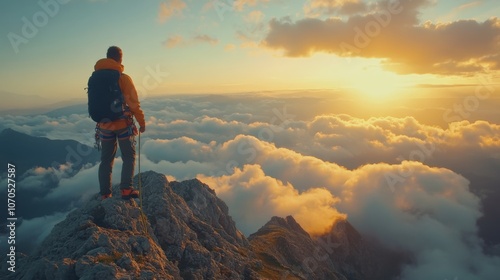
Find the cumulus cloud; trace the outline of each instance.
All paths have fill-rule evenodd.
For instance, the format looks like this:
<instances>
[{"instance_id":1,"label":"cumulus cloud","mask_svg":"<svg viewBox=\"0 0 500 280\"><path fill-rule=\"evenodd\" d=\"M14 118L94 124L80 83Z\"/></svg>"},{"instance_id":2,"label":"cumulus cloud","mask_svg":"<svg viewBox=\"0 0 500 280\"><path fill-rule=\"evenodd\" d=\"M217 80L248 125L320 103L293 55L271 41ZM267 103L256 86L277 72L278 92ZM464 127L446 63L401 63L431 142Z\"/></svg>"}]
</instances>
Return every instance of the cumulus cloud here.
<instances>
[{"instance_id":1,"label":"cumulus cloud","mask_svg":"<svg viewBox=\"0 0 500 280\"><path fill-rule=\"evenodd\" d=\"M65 163L58 166L50 167L46 168L42 167L35 167L25 173L19 180L23 187L23 190L27 190L35 192L44 192L51 188L55 188L61 179L70 177L75 171L72 167L72 163Z\"/></svg>"},{"instance_id":2,"label":"cumulus cloud","mask_svg":"<svg viewBox=\"0 0 500 280\"><path fill-rule=\"evenodd\" d=\"M213 147L215 142L208 144L203 143L184 136L183 137L170 140L147 140L144 144L143 152L148 155L148 159L158 162L162 160L167 160L173 162L186 162L193 159L204 161L211 161Z\"/></svg>"},{"instance_id":3,"label":"cumulus cloud","mask_svg":"<svg viewBox=\"0 0 500 280\"><path fill-rule=\"evenodd\" d=\"M429 167L420 163L407 161L397 165L376 164L364 166L354 171L352 177L346 182L345 187L348 191L343 195L344 199L338 204L338 209L349 214L349 219L362 233L375 235L388 246L395 248L402 248L415 254L417 262L412 266L406 267L403 273L405 279L424 279L432 278L443 279L450 277L449 272L458 275L473 275L467 268L475 265L464 252L472 253L492 264L497 263L500 259L491 259L481 254L482 243L477 237L476 220L481 216L479 199L469 191L469 182L461 176L447 169ZM387 188L386 174L399 172L411 170L406 182L393 191ZM419 274L417 270L426 270L432 266L436 266L425 274ZM445 269L438 268L445 265ZM441 259L435 259L438 255Z\"/></svg>"},{"instance_id":4,"label":"cumulus cloud","mask_svg":"<svg viewBox=\"0 0 500 280\"><path fill-rule=\"evenodd\" d=\"M345 215L338 213L333 206L339 200L335 198L325 188L314 188L300 193L291 185L264 174L263 170L257 165L246 165L241 169L235 169L233 174L218 177L208 176L199 176L202 181L215 188L217 195L227 202L232 216L237 222L237 227L246 234L251 234L264 224L273 216L282 216L293 215L305 229L312 233L322 233L331 227L335 220L344 219ZM311 216L311 212L316 214Z\"/></svg>"},{"instance_id":5,"label":"cumulus cloud","mask_svg":"<svg viewBox=\"0 0 500 280\"><path fill-rule=\"evenodd\" d=\"M362 234L374 236L388 246L412 252L416 261L403 269L403 279L478 279L495 279L492 273L498 272L499 259L482 254L483 242L479 236L476 222L482 214L481 194L498 191L494 180L498 179L499 158L491 155L500 155L500 125L485 121L457 121L443 127L424 124L413 117L383 117L361 118L346 114L309 114L317 103L309 103L309 99L251 95L247 96L203 96L148 99L142 103L147 113L148 130L141 138L141 171L152 170L166 174L172 179L181 180L197 177L216 190L217 195L225 201L239 228L247 234L253 233L274 215L282 216L293 215L311 234L325 231L336 219L347 218ZM97 166L86 165L76 175L64 171L71 166L65 165L57 169L35 168L20 183L28 190L43 189L31 205L44 211L24 219L41 222L40 216L55 217L77 206L90 195L98 192ZM22 129L27 133L71 135L83 127L86 115L71 116L7 117L3 126ZM113 182L118 183L122 161L118 158L115 162ZM63 126L68 131L58 132L53 121ZM56 205L63 200L65 205Z\"/></svg>"},{"instance_id":6,"label":"cumulus cloud","mask_svg":"<svg viewBox=\"0 0 500 280\"><path fill-rule=\"evenodd\" d=\"M391 117L362 119L344 115L328 115L318 116L310 121L279 120L286 114L283 110L280 114L267 116L267 121L253 121L241 117L229 121L223 119L234 118L231 114L214 113L217 117L205 116L190 120L163 121L158 119L147 124L152 129L150 137L163 139L167 138L180 140L187 135L193 140L198 141L198 145L207 145L214 141L220 145L233 139L240 135L246 135L307 155L329 162L335 162L350 169L369 163L384 162L396 164L404 160L417 160L428 164L442 166L454 166L458 161L444 161L454 155L471 160L479 160L499 152L495 133L498 133L499 126L482 121L472 122L465 121L452 123L448 129L422 124L412 117L400 118ZM253 154L245 150L254 145L260 148L260 144L247 137L243 138L246 144L238 143L242 152L247 152L239 158L249 158ZM191 151L183 153L172 153L170 157L184 162L193 159ZM207 156L200 147L195 146L199 151L196 157ZM190 147L192 143L184 142L185 147ZM153 155L153 160L160 160L157 156ZM169 151L181 150L171 147Z\"/></svg>"},{"instance_id":7,"label":"cumulus cloud","mask_svg":"<svg viewBox=\"0 0 500 280\"><path fill-rule=\"evenodd\" d=\"M305 156L309 156L328 162L333 162L352 169L368 163L384 162L395 164L405 160L420 160L429 165L446 166L453 164L456 160L446 160L456 155L468 160L486 158L498 153L498 125L484 121L464 121L451 123L447 129L423 124L413 117L398 118L390 117L357 118L346 114L309 116L303 113L310 111L303 107L308 101L303 99L282 101L257 95L251 99L243 97L233 98L229 96L208 98L188 98L148 99L143 102L147 112L148 132L142 136L144 153L151 154L152 161L166 160L185 162L198 159L206 160L208 153L204 151L205 147L212 149L225 143L228 145L241 134L247 146L240 147L243 152L252 145L261 146L254 139L272 143L277 147L287 148ZM94 124L83 114L67 116L5 117L1 126L11 128L33 135L53 138L72 139L92 145ZM161 147L170 153L161 152L156 155L152 151ZM251 155L248 151L240 158L246 158ZM182 150L181 145L194 151ZM50 125L57 121L58 126ZM316 103L306 105L314 107Z\"/></svg>"},{"instance_id":8,"label":"cumulus cloud","mask_svg":"<svg viewBox=\"0 0 500 280\"><path fill-rule=\"evenodd\" d=\"M66 201L71 202L72 205L80 205L89 199L90 196L99 192L99 187L97 177L98 169L98 165L88 165L80 170L75 176L68 178L61 178L58 183L58 187L54 189L45 196L44 200L48 202ZM112 180L113 180L114 184L119 183L119 172L114 172ZM121 160L116 160L116 170L121 170Z\"/></svg>"},{"instance_id":9,"label":"cumulus cloud","mask_svg":"<svg viewBox=\"0 0 500 280\"><path fill-rule=\"evenodd\" d=\"M97 182L97 167L90 164L84 165L80 170L74 170L70 163L66 163L59 166L46 168L40 167L36 167L28 171L23 175L19 175L16 179L16 203L20 206L16 210L16 214L26 220L42 216L50 216L57 212L64 212L80 205L87 200L89 196L98 192L99 190ZM6 189L0 191L1 196L6 195ZM5 178L1 182L7 185L7 179ZM115 174L115 182L120 179Z\"/></svg>"},{"instance_id":10,"label":"cumulus cloud","mask_svg":"<svg viewBox=\"0 0 500 280\"><path fill-rule=\"evenodd\" d=\"M160 3L160 8L158 16L158 19L161 23L165 22L173 16L178 15L182 15L182 11L187 7L187 5L184 1L180 0L165 0Z\"/></svg>"},{"instance_id":11,"label":"cumulus cloud","mask_svg":"<svg viewBox=\"0 0 500 280\"><path fill-rule=\"evenodd\" d=\"M253 145L262 155L254 158L255 164L234 167L234 172L219 176L198 176L214 188L219 196L228 203L231 214L246 233L254 231L271 216L292 214L310 232L320 232L328 228L331 222L346 215L351 223L364 234L375 237L391 248L412 252L417 260L412 265L404 268L403 273L404 279L425 279L429 278L444 279L452 274L464 276L468 279L495 279L493 273L500 262L500 259L486 256L482 253L482 242L477 236L476 221L481 215L479 198L470 192L468 180L448 169L430 167L416 161L405 161L398 165L380 164L369 164L353 170L347 170L335 164L329 164L313 158L302 156L292 151L262 143ZM404 183L395 188L391 188L386 174L407 174ZM219 152L237 151L228 147L233 145L237 147L237 143L227 143ZM316 216L330 218L316 220ZM245 143L242 138L239 143Z\"/></svg>"},{"instance_id":12,"label":"cumulus cloud","mask_svg":"<svg viewBox=\"0 0 500 280\"><path fill-rule=\"evenodd\" d=\"M269 23L269 31L262 44L272 49L283 50L285 55L293 57L308 56L317 52L331 53L340 56L350 56L381 59L384 68L402 74L420 74L469 75L474 73L500 69L499 56L500 20L494 17L482 22L474 20L461 20L445 23L419 22L419 10L431 2L427 0L403 0L399 1L379 1L371 8L369 13L351 16L346 19L336 18L307 18L296 21L272 19ZM316 4L324 8L334 6L345 1L320 1Z\"/></svg>"}]
</instances>

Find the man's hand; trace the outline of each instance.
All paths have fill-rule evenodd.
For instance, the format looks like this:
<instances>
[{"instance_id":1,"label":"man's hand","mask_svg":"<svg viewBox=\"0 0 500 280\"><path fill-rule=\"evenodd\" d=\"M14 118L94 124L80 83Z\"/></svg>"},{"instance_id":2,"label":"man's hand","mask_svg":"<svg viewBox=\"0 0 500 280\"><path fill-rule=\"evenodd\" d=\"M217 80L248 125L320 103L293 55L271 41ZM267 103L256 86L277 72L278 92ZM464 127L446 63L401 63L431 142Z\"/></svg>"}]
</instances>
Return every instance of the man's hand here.
<instances>
[{"instance_id":1,"label":"man's hand","mask_svg":"<svg viewBox=\"0 0 500 280\"><path fill-rule=\"evenodd\" d=\"M139 130L142 134L143 133L145 132L145 126L141 126Z\"/></svg>"}]
</instances>

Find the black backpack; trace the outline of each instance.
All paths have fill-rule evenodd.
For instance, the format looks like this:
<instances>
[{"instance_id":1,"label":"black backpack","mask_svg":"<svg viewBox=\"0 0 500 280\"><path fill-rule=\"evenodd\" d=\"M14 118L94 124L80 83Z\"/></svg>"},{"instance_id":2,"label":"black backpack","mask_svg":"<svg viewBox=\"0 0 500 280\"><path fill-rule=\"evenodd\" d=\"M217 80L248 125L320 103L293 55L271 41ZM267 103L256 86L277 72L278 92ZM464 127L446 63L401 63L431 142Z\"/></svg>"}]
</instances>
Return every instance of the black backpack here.
<instances>
[{"instance_id":1,"label":"black backpack","mask_svg":"<svg viewBox=\"0 0 500 280\"><path fill-rule=\"evenodd\" d=\"M123 94L119 86L119 79L121 75L119 71L108 69L103 69L94 71L88 81L88 109L89 115L95 122L110 122L124 117L125 107Z\"/></svg>"}]
</instances>

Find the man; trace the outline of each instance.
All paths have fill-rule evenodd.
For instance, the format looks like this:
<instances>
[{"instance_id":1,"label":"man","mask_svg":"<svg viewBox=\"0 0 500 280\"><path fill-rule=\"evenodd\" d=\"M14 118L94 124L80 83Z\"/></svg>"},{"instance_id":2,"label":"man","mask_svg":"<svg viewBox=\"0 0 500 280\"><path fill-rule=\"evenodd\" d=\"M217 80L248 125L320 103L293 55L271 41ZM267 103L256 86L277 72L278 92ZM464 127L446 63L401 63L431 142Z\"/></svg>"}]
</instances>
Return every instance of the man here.
<instances>
[{"instance_id":1,"label":"man","mask_svg":"<svg viewBox=\"0 0 500 280\"><path fill-rule=\"evenodd\" d=\"M132 181L134 172L136 154L134 137L137 132L133 119L134 116L139 124L141 133L145 132L145 118L144 113L140 106L137 93L131 78L127 75L123 73L124 67L122 64L122 50L118 47L112 46L107 49L107 58L100 59L95 65L94 70L99 70L106 69L115 70L120 72L118 83L122 93L125 105L125 116L117 120L98 123L98 131L101 142L101 161L98 174L102 199L112 197L111 188L112 169L117 149L117 141L122 155L123 164L121 172L121 181L120 186L122 199L139 198L139 191L134 189L132 185Z\"/></svg>"}]
</instances>

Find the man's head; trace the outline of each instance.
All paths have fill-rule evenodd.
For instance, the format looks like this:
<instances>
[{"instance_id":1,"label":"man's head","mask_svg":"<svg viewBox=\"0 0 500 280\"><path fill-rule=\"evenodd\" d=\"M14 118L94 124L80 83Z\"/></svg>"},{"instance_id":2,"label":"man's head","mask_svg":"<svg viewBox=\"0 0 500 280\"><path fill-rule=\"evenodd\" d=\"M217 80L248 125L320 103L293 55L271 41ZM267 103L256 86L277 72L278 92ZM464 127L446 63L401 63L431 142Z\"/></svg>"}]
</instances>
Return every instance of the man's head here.
<instances>
[{"instance_id":1,"label":"man's head","mask_svg":"<svg viewBox=\"0 0 500 280\"><path fill-rule=\"evenodd\" d=\"M115 46L112 46L108 48L107 53L107 58L111 58L120 63L122 62L122 51L119 47Z\"/></svg>"}]
</instances>

